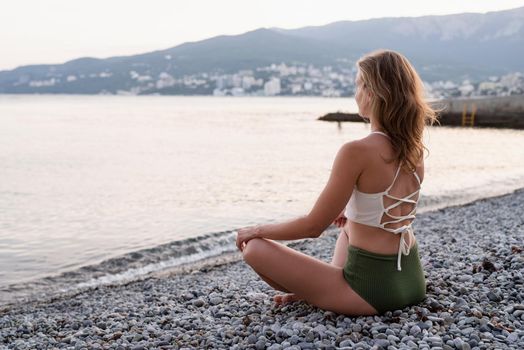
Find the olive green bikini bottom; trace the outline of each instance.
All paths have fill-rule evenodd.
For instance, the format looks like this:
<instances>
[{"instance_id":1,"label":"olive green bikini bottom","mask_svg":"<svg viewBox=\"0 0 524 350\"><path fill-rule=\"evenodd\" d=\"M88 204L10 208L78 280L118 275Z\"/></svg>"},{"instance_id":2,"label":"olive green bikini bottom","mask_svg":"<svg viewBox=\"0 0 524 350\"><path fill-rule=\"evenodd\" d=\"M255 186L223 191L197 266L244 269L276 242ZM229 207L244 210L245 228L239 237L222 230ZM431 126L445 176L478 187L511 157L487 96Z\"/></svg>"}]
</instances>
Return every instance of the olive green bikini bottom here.
<instances>
[{"instance_id":1,"label":"olive green bikini bottom","mask_svg":"<svg viewBox=\"0 0 524 350\"><path fill-rule=\"evenodd\" d=\"M401 262L401 271L397 271L397 254L386 255L372 252L349 245L348 250L348 256L343 271L344 277L352 289L377 310L381 314L387 311L401 309L407 306L416 304L426 297L426 283L418 252L418 241L411 247L409 255L403 255Z\"/></svg>"}]
</instances>

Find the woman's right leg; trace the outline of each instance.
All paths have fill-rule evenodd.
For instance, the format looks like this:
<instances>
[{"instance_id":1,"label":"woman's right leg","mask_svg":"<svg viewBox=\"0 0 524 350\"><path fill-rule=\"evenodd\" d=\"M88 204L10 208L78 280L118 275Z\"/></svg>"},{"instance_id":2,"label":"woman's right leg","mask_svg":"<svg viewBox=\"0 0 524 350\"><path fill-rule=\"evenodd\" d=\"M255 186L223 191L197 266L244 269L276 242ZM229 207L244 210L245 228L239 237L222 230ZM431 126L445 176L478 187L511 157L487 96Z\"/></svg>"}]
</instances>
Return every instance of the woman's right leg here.
<instances>
[{"instance_id":1,"label":"woman's right leg","mask_svg":"<svg viewBox=\"0 0 524 350\"><path fill-rule=\"evenodd\" d=\"M261 238L250 239L243 251L244 260L258 273L264 275L287 289L310 304L319 308L348 315L374 315L378 313L376 309L352 289L345 278L343 269L272 240Z\"/></svg>"}]
</instances>

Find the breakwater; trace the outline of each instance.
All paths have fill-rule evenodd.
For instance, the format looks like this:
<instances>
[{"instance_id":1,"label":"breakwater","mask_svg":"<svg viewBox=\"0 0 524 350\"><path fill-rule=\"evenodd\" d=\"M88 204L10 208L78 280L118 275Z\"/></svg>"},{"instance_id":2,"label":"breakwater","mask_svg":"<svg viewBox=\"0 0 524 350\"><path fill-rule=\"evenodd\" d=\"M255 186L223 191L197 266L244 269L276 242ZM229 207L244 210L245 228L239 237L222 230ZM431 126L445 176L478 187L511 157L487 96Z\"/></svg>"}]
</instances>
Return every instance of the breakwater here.
<instances>
[{"instance_id":1,"label":"breakwater","mask_svg":"<svg viewBox=\"0 0 524 350\"><path fill-rule=\"evenodd\" d=\"M446 99L429 102L433 105L432 106L439 110L439 125L448 126L483 127L505 128L524 129L524 95L517 96L492 97L474 98ZM364 119L356 113L347 113L339 111L325 114L317 120L343 122L349 121L354 122L364 122Z\"/></svg>"}]
</instances>

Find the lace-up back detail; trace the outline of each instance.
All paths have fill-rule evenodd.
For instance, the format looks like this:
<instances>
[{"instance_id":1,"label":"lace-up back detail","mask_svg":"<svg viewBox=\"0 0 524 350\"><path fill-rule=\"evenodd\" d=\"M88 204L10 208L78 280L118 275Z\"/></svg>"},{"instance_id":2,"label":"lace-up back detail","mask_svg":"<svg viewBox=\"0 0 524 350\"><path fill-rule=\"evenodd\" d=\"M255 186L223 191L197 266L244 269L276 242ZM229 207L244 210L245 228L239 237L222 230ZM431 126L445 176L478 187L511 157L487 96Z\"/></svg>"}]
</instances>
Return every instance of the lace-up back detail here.
<instances>
[{"instance_id":1,"label":"lace-up back detail","mask_svg":"<svg viewBox=\"0 0 524 350\"><path fill-rule=\"evenodd\" d=\"M390 232L396 233L401 231L411 224L400 227L395 229L386 227L386 225L401 222L409 219L414 220L417 207L418 200L412 199L414 197L420 192L420 186L421 182L419 177L417 173L413 171L413 174L417 180L419 187L416 191L406 196L401 198L391 195L389 192L393 186L398 176L400 169L400 164L396 173L392 183L386 190L381 193L382 195L396 201L394 203L384 208L383 203L383 197L381 200L383 212L379 221L380 227ZM403 204L404 203L408 203L415 204L411 212L405 215L396 216L390 213L389 211L394 208ZM389 216L392 220L381 222L384 215ZM366 193L359 192L365 196Z\"/></svg>"},{"instance_id":2,"label":"lace-up back detail","mask_svg":"<svg viewBox=\"0 0 524 350\"><path fill-rule=\"evenodd\" d=\"M397 268L401 272L401 266L400 261L402 253L409 255L410 245L404 240L406 232L410 237L410 244L413 233L412 223L415 218L419 196L417 199L412 199L419 193L421 186L421 182L418 175L414 170L413 174L418 182L419 188L407 196L399 197L394 196L389 193L398 177L401 167L400 163L393 180L389 187L384 191L376 193L364 193L359 191L355 185L352 195L346 207L345 216L351 221L366 225L380 228L394 234L401 234L398 253ZM389 211L403 204L404 203L409 203L413 205L411 212L405 215L394 215ZM406 220L410 220L409 224L405 224L398 228L386 227L386 225L395 224ZM386 207L384 205L384 198L386 197L395 201ZM371 133L378 133L387 136L386 134L377 131ZM385 217L389 219L382 221Z\"/></svg>"}]
</instances>

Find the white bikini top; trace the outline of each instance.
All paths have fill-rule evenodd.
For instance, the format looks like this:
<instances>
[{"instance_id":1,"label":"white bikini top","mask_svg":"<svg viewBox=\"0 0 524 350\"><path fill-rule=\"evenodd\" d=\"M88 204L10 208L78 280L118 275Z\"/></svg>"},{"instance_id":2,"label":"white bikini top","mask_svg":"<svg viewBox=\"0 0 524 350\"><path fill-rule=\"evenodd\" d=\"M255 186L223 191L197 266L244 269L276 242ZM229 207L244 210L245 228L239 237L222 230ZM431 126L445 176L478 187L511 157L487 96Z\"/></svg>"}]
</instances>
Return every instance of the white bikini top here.
<instances>
[{"instance_id":1,"label":"white bikini top","mask_svg":"<svg viewBox=\"0 0 524 350\"><path fill-rule=\"evenodd\" d=\"M364 193L359 191L355 184L351 197L346 206L345 215L351 221L370 226L381 228L394 234L402 233L399 245L397 264L398 271L401 271L401 254L409 255L410 247L403 238L406 232L410 238L409 241L412 241L413 230L411 225L416 213L418 199L416 200L410 199L420 191L421 180L415 170L413 173L419 184L419 189L405 197L400 198L390 195L389 192L397 178L401 167L400 163L391 185L384 191L376 193ZM402 204L403 203L413 203L415 208L407 215L396 216L389 213L389 210ZM409 223L398 228L393 228L385 227L385 225L400 222L407 219L412 219ZM386 208L384 207L383 196L396 200L397 201ZM389 221L381 222L382 218L384 214L393 219ZM372 132L373 133L378 133L390 138L387 134L377 131Z\"/></svg>"}]
</instances>

